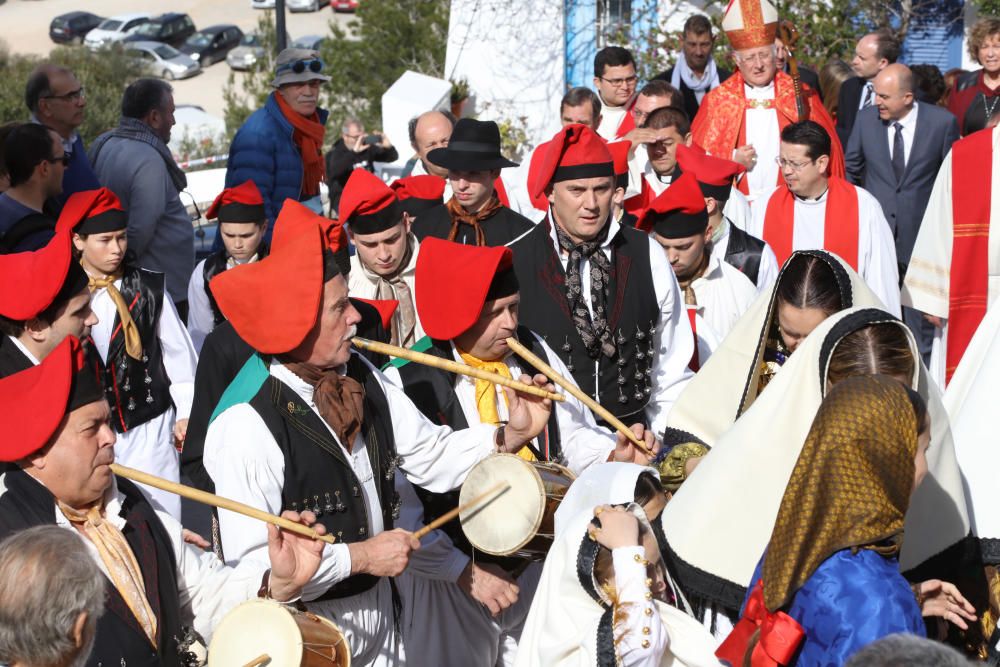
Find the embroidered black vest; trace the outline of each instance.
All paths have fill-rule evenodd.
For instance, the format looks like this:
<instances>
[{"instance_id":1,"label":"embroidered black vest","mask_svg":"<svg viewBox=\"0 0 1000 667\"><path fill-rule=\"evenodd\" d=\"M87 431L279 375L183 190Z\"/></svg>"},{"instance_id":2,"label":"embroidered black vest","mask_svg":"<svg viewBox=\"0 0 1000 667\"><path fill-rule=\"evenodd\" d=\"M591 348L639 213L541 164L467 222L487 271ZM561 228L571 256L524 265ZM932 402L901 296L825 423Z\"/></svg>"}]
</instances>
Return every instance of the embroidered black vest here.
<instances>
[{"instance_id":1,"label":"embroidered black vest","mask_svg":"<svg viewBox=\"0 0 1000 667\"><path fill-rule=\"evenodd\" d=\"M180 667L179 640L182 634L176 560L169 536L141 491L128 480L116 478L118 488L124 496L122 513L127 522L122 532L132 550L144 579L147 599L157 619L157 647L151 645L139 623L109 579L106 583L106 609L98 622L94 647L86 666L91 667L118 667L123 664L133 667ZM44 486L20 469L5 473L2 481L6 491L0 498L0 539L20 530L41 525L54 525L56 521L55 499Z\"/></svg>"},{"instance_id":2,"label":"embroidered black vest","mask_svg":"<svg viewBox=\"0 0 1000 667\"><path fill-rule=\"evenodd\" d=\"M400 367L399 371L405 393L429 420L456 430L467 429L469 425L454 389L456 375L447 371L416 363L409 363ZM413 486L424 507L424 523L428 523L458 506L460 489L444 493L434 493L415 485ZM462 531L459 522L453 520L441 528L451 539L455 547L478 560L496 563L508 569L513 569L522 563L522 559L498 557L475 551ZM556 415L554 406L547 427L532 445L539 460L559 461L562 453ZM525 327L518 327L517 338L535 354L547 362L547 354L533 333ZM431 347L422 351L443 359L453 360L450 342L434 340ZM523 361L518 361L525 373L534 375L539 371Z\"/></svg>"},{"instance_id":3,"label":"embroidered black vest","mask_svg":"<svg viewBox=\"0 0 1000 667\"><path fill-rule=\"evenodd\" d=\"M729 228L729 238L724 259L729 264L741 271L756 285L758 277L762 254L765 246L764 242L730 223Z\"/></svg>"},{"instance_id":4,"label":"embroidered black vest","mask_svg":"<svg viewBox=\"0 0 1000 667\"><path fill-rule=\"evenodd\" d=\"M615 336L616 356L610 359L602 355L595 359L588 355L570 314L565 285L566 274L550 235L550 221L540 223L527 235L510 246L514 253L514 268L522 288L518 315L522 324L542 336L568 367L579 386L616 416L626 421L645 421L642 412L649 400L655 359L654 336L660 313L651 274L649 240L645 233L622 225L611 242L612 268L608 291L609 323Z\"/></svg>"},{"instance_id":5,"label":"embroidered black vest","mask_svg":"<svg viewBox=\"0 0 1000 667\"><path fill-rule=\"evenodd\" d=\"M170 381L163 366L162 349L158 334L158 323L162 312L164 296L164 274L126 265L120 289L139 332L144 353L139 361L127 356L120 316L115 315L114 326L103 371L103 381L107 398L112 410L112 424L117 432L123 433L166 412L172 405L169 389Z\"/></svg>"},{"instance_id":6,"label":"embroidered black vest","mask_svg":"<svg viewBox=\"0 0 1000 667\"><path fill-rule=\"evenodd\" d=\"M320 416L289 387L270 375L249 404L261 417L283 453L285 464L282 492L282 510L311 510L340 544L363 541L370 537L366 506L361 483L334 437ZM357 354L352 354L346 374L361 383L365 391L362 434L374 473L385 531L391 529L399 513L400 501L394 489L394 477L397 461L388 401L371 368ZM319 600L348 597L372 588L379 578L368 575L354 575L333 586Z\"/></svg>"},{"instance_id":7,"label":"embroidered black vest","mask_svg":"<svg viewBox=\"0 0 1000 667\"><path fill-rule=\"evenodd\" d=\"M214 325L217 326L226 320L219 307L209 287L210 280L227 269L229 257L227 251L223 249L207 257L203 265L203 285L213 313ZM257 250L255 261L265 258L268 253L268 244L262 241Z\"/></svg>"}]
</instances>

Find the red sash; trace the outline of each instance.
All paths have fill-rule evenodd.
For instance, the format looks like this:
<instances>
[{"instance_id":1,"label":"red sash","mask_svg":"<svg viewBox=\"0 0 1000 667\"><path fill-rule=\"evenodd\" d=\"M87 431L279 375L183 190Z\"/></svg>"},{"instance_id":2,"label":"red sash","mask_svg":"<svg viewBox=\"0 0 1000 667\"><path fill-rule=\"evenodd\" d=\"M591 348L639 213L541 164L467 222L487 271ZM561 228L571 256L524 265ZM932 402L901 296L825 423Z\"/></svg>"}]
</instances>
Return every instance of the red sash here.
<instances>
[{"instance_id":1,"label":"red sash","mask_svg":"<svg viewBox=\"0 0 1000 667\"><path fill-rule=\"evenodd\" d=\"M824 220L823 249L837 254L857 272L858 268L859 226L859 209L857 189L843 178L829 178ZM795 197L787 187L782 187L770 196L765 213L763 239L770 245L776 256L779 266L783 265L793 251Z\"/></svg>"},{"instance_id":2,"label":"red sash","mask_svg":"<svg viewBox=\"0 0 1000 667\"><path fill-rule=\"evenodd\" d=\"M767 610L763 598L763 582L758 581L749 598L741 618L730 634L715 652L716 656L725 663L737 667L744 664L744 658L752 635L760 629L759 641L754 648L750 657L751 667L776 667L788 664L793 658L806 634L800 624L787 614L780 611L772 613Z\"/></svg>"},{"instance_id":3,"label":"red sash","mask_svg":"<svg viewBox=\"0 0 1000 667\"><path fill-rule=\"evenodd\" d=\"M694 340L694 344L693 353L688 365L693 372L697 372L700 368L698 341L696 318L697 312L697 307L688 305L686 308L692 331Z\"/></svg>"},{"instance_id":4,"label":"red sash","mask_svg":"<svg viewBox=\"0 0 1000 667\"><path fill-rule=\"evenodd\" d=\"M627 107L625 115L620 123L615 135L615 139L622 139L625 135L636 127L632 112L637 96L637 94Z\"/></svg>"},{"instance_id":5,"label":"red sash","mask_svg":"<svg viewBox=\"0 0 1000 667\"><path fill-rule=\"evenodd\" d=\"M970 341L987 311L989 266L988 249L990 221L992 169L992 129L975 132L955 143L952 148L952 174L953 242L950 272L947 345L946 352L946 383L950 380Z\"/></svg>"}]
</instances>

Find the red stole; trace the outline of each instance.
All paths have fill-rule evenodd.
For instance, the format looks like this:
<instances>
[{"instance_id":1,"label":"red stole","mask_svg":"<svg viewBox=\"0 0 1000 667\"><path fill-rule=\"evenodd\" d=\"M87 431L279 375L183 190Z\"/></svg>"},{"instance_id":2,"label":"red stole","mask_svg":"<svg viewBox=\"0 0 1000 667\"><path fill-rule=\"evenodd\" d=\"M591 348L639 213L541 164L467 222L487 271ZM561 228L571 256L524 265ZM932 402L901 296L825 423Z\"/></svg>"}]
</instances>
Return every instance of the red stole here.
<instances>
[{"instance_id":1,"label":"red stole","mask_svg":"<svg viewBox=\"0 0 1000 667\"><path fill-rule=\"evenodd\" d=\"M620 139L624 138L625 135L636 127L632 111L638 97L638 93L633 96L631 103L626 105L626 112L616 131L615 138Z\"/></svg>"},{"instance_id":2,"label":"red stole","mask_svg":"<svg viewBox=\"0 0 1000 667\"><path fill-rule=\"evenodd\" d=\"M854 269L858 271L859 223L859 208L857 191L855 187L842 178L830 178L824 217L823 249L837 254ZM763 238L773 249L780 267L789 258L793 251L795 197L787 187L782 187L769 197L764 221Z\"/></svg>"},{"instance_id":3,"label":"red stole","mask_svg":"<svg viewBox=\"0 0 1000 667\"><path fill-rule=\"evenodd\" d=\"M749 598L740 620L726 639L715 652L716 656L731 665L743 665L746 652L751 639L755 632L759 630L759 639L750 656L750 667L776 667L789 664L805 637L805 633L801 625L785 612L779 611L773 613L768 611L763 600L763 582L758 581Z\"/></svg>"},{"instance_id":4,"label":"red stole","mask_svg":"<svg viewBox=\"0 0 1000 667\"><path fill-rule=\"evenodd\" d=\"M697 372L700 368L697 328L696 319L697 311L697 307L689 305L686 308L692 331L694 340L694 345L692 357L688 365L693 372Z\"/></svg>"},{"instance_id":5,"label":"red stole","mask_svg":"<svg viewBox=\"0 0 1000 667\"><path fill-rule=\"evenodd\" d=\"M949 382L971 339L986 313L988 298L989 259L988 252L990 221L992 170L992 128L972 133L952 146L952 173L953 241L950 271L948 325L946 356L946 383Z\"/></svg>"}]
</instances>

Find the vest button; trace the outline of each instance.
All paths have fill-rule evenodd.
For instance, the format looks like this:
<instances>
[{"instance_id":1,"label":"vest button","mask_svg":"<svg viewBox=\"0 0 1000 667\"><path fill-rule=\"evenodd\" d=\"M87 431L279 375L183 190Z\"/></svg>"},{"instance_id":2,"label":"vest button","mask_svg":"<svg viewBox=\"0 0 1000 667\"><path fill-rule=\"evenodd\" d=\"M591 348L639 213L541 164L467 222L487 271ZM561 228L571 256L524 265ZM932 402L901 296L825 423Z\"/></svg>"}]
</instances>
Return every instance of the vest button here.
<instances>
[{"instance_id":1,"label":"vest button","mask_svg":"<svg viewBox=\"0 0 1000 667\"><path fill-rule=\"evenodd\" d=\"M358 533L361 537L362 536L366 535L366 528L364 527L360 527L358 531Z\"/></svg>"}]
</instances>

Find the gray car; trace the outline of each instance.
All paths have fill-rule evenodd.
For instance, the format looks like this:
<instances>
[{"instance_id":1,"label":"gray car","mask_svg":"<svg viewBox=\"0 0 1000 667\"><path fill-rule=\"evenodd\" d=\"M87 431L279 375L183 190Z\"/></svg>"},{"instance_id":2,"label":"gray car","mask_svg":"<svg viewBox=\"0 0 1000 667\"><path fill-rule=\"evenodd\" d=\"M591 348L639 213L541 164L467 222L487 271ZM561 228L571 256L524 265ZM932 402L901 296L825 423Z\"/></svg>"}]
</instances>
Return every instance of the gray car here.
<instances>
[{"instance_id":1,"label":"gray car","mask_svg":"<svg viewBox=\"0 0 1000 667\"><path fill-rule=\"evenodd\" d=\"M201 72L201 68L198 62L169 45L158 42L137 41L125 43L125 54L136 58L142 62L146 69L151 75L170 80L188 78Z\"/></svg>"},{"instance_id":2,"label":"gray car","mask_svg":"<svg viewBox=\"0 0 1000 667\"><path fill-rule=\"evenodd\" d=\"M257 62L265 56L265 49L262 44L260 36L255 33L244 34L237 47L228 52L225 60L232 70L244 71L252 69ZM290 37L286 34L286 43L291 41Z\"/></svg>"}]
</instances>

